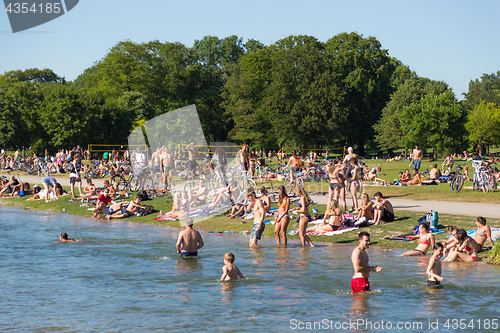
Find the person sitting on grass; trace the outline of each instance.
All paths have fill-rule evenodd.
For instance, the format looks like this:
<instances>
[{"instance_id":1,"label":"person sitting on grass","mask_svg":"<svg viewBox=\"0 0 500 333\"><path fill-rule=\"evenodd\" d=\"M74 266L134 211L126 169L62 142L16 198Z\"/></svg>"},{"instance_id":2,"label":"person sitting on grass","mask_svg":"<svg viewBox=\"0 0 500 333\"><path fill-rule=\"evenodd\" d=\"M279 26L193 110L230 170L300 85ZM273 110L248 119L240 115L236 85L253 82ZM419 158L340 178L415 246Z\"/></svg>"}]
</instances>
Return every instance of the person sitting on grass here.
<instances>
[{"instance_id":1,"label":"person sitting on grass","mask_svg":"<svg viewBox=\"0 0 500 333\"><path fill-rule=\"evenodd\" d=\"M311 232L309 231L318 232L329 232L337 230L341 227L342 223L344 220L344 216L340 208L338 208L337 200L333 199L328 202L327 208L324 215L323 222L313 227L307 229L306 232Z\"/></svg>"},{"instance_id":2,"label":"person sitting on grass","mask_svg":"<svg viewBox=\"0 0 500 333\"><path fill-rule=\"evenodd\" d=\"M437 164L433 164L432 167L432 169L430 171L429 180L434 180L439 183L440 182L439 179L441 177L441 173L437 167Z\"/></svg>"},{"instance_id":3,"label":"person sitting on grass","mask_svg":"<svg viewBox=\"0 0 500 333\"><path fill-rule=\"evenodd\" d=\"M214 195L212 201L207 207L214 207L221 202L224 205L229 205L237 201L239 197L241 192L238 188L236 180L233 180L227 187L223 187L215 191L214 190Z\"/></svg>"},{"instance_id":4,"label":"person sitting on grass","mask_svg":"<svg viewBox=\"0 0 500 333\"><path fill-rule=\"evenodd\" d=\"M18 180L14 177L16 176L11 175L10 178L9 182L5 183L3 187L0 191L0 195L7 192L9 190L11 190L13 193L14 191L14 187L18 186L20 184Z\"/></svg>"},{"instance_id":5,"label":"person sitting on grass","mask_svg":"<svg viewBox=\"0 0 500 333\"><path fill-rule=\"evenodd\" d=\"M417 169L413 169L413 179L407 182L407 185L422 185L422 182L420 177L419 170Z\"/></svg>"},{"instance_id":6,"label":"person sitting on grass","mask_svg":"<svg viewBox=\"0 0 500 333\"><path fill-rule=\"evenodd\" d=\"M109 210L107 206L111 201L114 204L116 204L112 199L109 194L109 189L105 189L104 191L100 192L97 198L96 207L93 212L94 212L93 218L100 218L99 215L100 214L108 215L113 213L114 211Z\"/></svg>"},{"instance_id":7,"label":"person sitting on grass","mask_svg":"<svg viewBox=\"0 0 500 333\"><path fill-rule=\"evenodd\" d=\"M411 176L409 170L410 169L405 169L405 170L402 176L399 180L401 184L406 184L409 180L410 182Z\"/></svg>"},{"instance_id":8,"label":"person sitting on grass","mask_svg":"<svg viewBox=\"0 0 500 333\"><path fill-rule=\"evenodd\" d=\"M375 225L379 225L381 221L390 222L394 221L394 210L392 204L388 200L384 199L381 192L376 192L374 195L375 200L374 211L374 217L373 221Z\"/></svg>"},{"instance_id":9,"label":"person sitting on grass","mask_svg":"<svg viewBox=\"0 0 500 333\"><path fill-rule=\"evenodd\" d=\"M358 213L359 211L358 218L357 217L358 221L362 218L364 217L368 220L372 220L374 219L374 215L373 211L374 211L373 203L370 199L369 195L365 192L362 197L362 200L360 205L357 210Z\"/></svg>"},{"instance_id":10,"label":"person sitting on grass","mask_svg":"<svg viewBox=\"0 0 500 333\"><path fill-rule=\"evenodd\" d=\"M164 214L163 215L161 211L157 218L164 220L171 219L179 219L188 217L190 209L190 207L188 195L186 191L185 191L183 192L182 193L182 197L175 200L171 211ZM177 196L179 195L178 193Z\"/></svg>"},{"instance_id":11,"label":"person sitting on grass","mask_svg":"<svg viewBox=\"0 0 500 333\"><path fill-rule=\"evenodd\" d=\"M142 209L146 208L146 206L140 205L141 199L142 198L138 195L134 196L134 200L130 202L126 208L121 208L120 210L109 215L106 215L106 219L110 220L113 219L117 219L126 218L132 216L136 214L141 207Z\"/></svg>"},{"instance_id":12,"label":"person sitting on grass","mask_svg":"<svg viewBox=\"0 0 500 333\"><path fill-rule=\"evenodd\" d=\"M242 202L236 203L236 204L232 206L231 213L226 215L226 217L233 218L240 216L246 215L246 214L251 212L252 210L253 204L247 199L246 199Z\"/></svg>"},{"instance_id":13,"label":"person sitting on grass","mask_svg":"<svg viewBox=\"0 0 500 333\"><path fill-rule=\"evenodd\" d=\"M97 196L95 196L95 186L90 178L89 178L85 181L87 181L87 186L86 184L84 191L85 193L86 194L81 197L82 202L85 201L88 203L89 201L95 199L93 198L94 196L96 200L97 198Z\"/></svg>"},{"instance_id":14,"label":"person sitting on grass","mask_svg":"<svg viewBox=\"0 0 500 333\"><path fill-rule=\"evenodd\" d=\"M191 189L189 193L191 202L190 205L194 207L194 206L198 206L206 204L206 200L208 193L208 188L205 184L205 180L200 178L200 182L198 187Z\"/></svg>"},{"instance_id":15,"label":"person sitting on grass","mask_svg":"<svg viewBox=\"0 0 500 333\"><path fill-rule=\"evenodd\" d=\"M408 251L402 254L402 256L425 256L429 248L433 248L435 243L435 239L433 234L429 232L429 223L426 222L419 225L419 230L420 234L417 247L416 249Z\"/></svg>"},{"instance_id":16,"label":"person sitting on grass","mask_svg":"<svg viewBox=\"0 0 500 333\"><path fill-rule=\"evenodd\" d=\"M381 184L385 186L386 185L386 181L382 179L378 178L377 171L375 168L373 168L366 174L365 175L365 180L372 180L376 182L380 182Z\"/></svg>"}]
</instances>

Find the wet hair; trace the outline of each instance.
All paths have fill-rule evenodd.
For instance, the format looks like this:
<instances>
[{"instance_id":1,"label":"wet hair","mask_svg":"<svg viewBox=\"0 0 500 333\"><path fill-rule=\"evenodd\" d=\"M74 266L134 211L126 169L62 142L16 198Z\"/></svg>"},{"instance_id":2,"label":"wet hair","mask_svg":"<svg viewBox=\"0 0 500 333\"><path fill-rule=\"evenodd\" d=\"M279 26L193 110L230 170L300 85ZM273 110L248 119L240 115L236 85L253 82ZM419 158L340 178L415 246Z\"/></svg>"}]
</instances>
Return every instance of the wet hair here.
<instances>
[{"instance_id":1,"label":"wet hair","mask_svg":"<svg viewBox=\"0 0 500 333\"><path fill-rule=\"evenodd\" d=\"M462 243L467 239L467 234L465 230L463 229L459 229L458 231L457 229L457 233L456 237L459 242Z\"/></svg>"},{"instance_id":2,"label":"wet hair","mask_svg":"<svg viewBox=\"0 0 500 333\"><path fill-rule=\"evenodd\" d=\"M381 197L383 198L383 196L381 192L376 192L374 195L374 197L378 197L376 196Z\"/></svg>"},{"instance_id":3,"label":"wet hair","mask_svg":"<svg viewBox=\"0 0 500 333\"><path fill-rule=\"evenodd\" d=\"M233 263L235 259L235 258L234 254L229 252L230 253L226 253L224 256L224 259L231 263Z\"/></svg>"},{"instance_id":4,"label":"wet hair","mask_svg":"<svg viewBox=\"0 0 500 333\"><path fill-rule=\"evenodd\" d=\"M278 191L279 193L278 206L281 206L282 202L283 202L284 198L288 197L285 186L281 185L280 187L279 185Z\"/></svg>"},{"instance_id":5,"label":"wet hair","mask_svg":"<svg viewBox=\"0 0 500 333\"><path fill-rule=\"evenodd\" d=\"M358 240L360 240L365 236L370 237L370 234L367 232L363 231L361 232L360 232L358 236Z\"/></svg>"},{"instance_id":6,"label":"wet hair","mask_svg":"<svg viewBox=\"0 0 500 333\"><path fill-rule=\"evenodd\" d=\"M67 240L68 238L68 234L66 232L62 232L60 235L61 238Z\"/></svg>"},{"instance_id":7,"label":"wet hair","mask_svg":"<svg viewBox=\"0 0 500 333\"><path fill-rule=\"evenodd\" d=\"M422 226L428 231L429 229L429 223L427 222L423 222L425 223L421 223L419 226L419 227Z\"/></svg>"},{"instance_id":8,"label":"wet hair","mask_svg":"<svg viewBox=\"0 0 500 333\"><path fill-rule=\"evenodd\" d=\"M486 219L484 217L480 216L478 217L477 217L476 221L482 225L484 225L482 226L486 225Z\"/></svg>"},{"instance_id":9,"label":"wet hair","mask_svg":"<svg viewBox=\"0 0 500 333\"><path fill-rule=\"evenodd\" d=\"M264 187L266 186L262 186L260 190L260 191L262 195L267 195L268 192L266 188Z\"/></svg>"},{"instance_id":10,"label":"wet hair","mask_svg":"<svg viewBox=\"0 0 500 333\"><path fill-rule=\"evenodd\" d=\"M439 249L443 249L444 248L442 243L438 242L436 242L433 247L433 249L434 251Z\"/></svg>"}]
</instances>

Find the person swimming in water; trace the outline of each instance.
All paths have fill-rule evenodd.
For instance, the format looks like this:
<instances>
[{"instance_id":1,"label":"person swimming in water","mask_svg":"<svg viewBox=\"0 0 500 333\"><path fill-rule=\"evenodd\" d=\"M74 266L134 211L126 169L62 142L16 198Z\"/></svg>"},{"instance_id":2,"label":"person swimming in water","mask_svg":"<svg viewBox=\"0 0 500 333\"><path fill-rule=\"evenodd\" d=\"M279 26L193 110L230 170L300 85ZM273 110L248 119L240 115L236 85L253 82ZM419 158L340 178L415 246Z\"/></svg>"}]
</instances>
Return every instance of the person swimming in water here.
<instances>
[{"instance_id":1,"label":"person swimming in water","mask_svg":"<svg viewBox=\"0 0 500 333\"><path fill-rule=\"evenodd\" d=\"M441 276L441 262L438 260L443 257L443 252L444 248L441 243L438 242L433 245L433 254L429 261L426 273L428 275L427 286L440 287L440 282L445 279Z\"/></svg>"},{"instance_id":2,"label":"person swimming in water","mask_svg":"<svg viewBox=\"0 0 500 333\"><path fill-rule=\"evenodd\" d=\"M68 234L66 232L62 232L60 235L60 241L63 242L76 242L76 240L74 239L68 238Z\"/></svg>"}]
</instances>

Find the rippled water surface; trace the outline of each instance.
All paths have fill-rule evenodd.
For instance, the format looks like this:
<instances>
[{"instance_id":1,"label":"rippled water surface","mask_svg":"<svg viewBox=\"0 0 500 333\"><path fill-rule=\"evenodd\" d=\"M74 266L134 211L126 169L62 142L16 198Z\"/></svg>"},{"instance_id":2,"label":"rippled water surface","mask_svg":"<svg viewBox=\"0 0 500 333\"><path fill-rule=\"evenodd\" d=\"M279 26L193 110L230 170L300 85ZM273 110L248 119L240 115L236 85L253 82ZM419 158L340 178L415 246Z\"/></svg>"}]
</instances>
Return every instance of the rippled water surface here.
<instances>
[{"instance_id":1,"label":"rippled water surface","mask_svg":"<svg viewBox=\"0 0 500 333\"><path fill-rule=\"evenodd\" d=\"M276 247L271 239L262 240L263 249L248 249L248 236L202 232L206 244L197 260L179 260L175 247L178 230L164 227L118 221L106 223L68 215L0 207L0 332L82 332L219 331L231 332L242 331L270 332L279 331L296 331L300 328L336 328L340 331L363 331L377 328L381 331L420 332L452 332L461 318L468 331L500 331L493 326L485 330L485 320L500 319L498 307L500 279L500 267L482 264L443 264L444 289L436 290L425 287L427 258L397 258L402 251L374 247L369 249L370 263L383 266L383 272L371 276L372 294L351 295L350 280L353 274L350 257L353 245L321 245L313 249L302 249L294 242L286 248ZM236 255L236 264L248 279L230 283L219 283L224 255L228 251ZM63 230L81 243L59 243L58 238ZM396 329L398 321L407 326ZM429 321L440 325L429 328Z\"/></svg>"}]
</instances>

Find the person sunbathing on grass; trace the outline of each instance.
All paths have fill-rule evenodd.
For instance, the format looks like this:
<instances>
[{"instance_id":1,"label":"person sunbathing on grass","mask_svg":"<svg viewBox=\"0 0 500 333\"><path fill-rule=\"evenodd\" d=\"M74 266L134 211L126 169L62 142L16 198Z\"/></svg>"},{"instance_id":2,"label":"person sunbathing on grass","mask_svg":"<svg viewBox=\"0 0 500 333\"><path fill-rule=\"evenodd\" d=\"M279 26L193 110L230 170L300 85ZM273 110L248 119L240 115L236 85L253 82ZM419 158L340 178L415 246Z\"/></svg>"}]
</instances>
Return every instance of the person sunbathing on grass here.
<instances>
[{"instance_id":1,"label":"person sunbathing on grass","mask_svg":"<svg viewBox=\"0 0 500 333\"><path fill-rule=\"evenodd\" d=\"M107 220L116 219L126 218L132 216L136 214L141 207L142 209L146 208L146 206L140 205L141 200L140 196L136 195L133 201L131 201L127 207L128 208L122 208L118 211L110 215L105 216Z\"/></svg>"},{"instance_id":2,"label":"person sunbathing on grass","mask_svg":"<svg viewBox=\"0 0 500 333\"><path fill-rule=\"evenodd\" d=\"M233 218L237 216L246 214L246 212L249 213L252 211L253 205L249 200L244 200L243 202L237 203L234 205L232 207L231 213L226 215L226 217Z\"/></svg>"},{"instance_id":3,"label":"person sunbathing on grass","mask_svg":"<svg viewBox=\"0 0 500 333\"><path fill-rule=\"evenodd\" d=\"M420 236L418 240L418 246L413 250L408 251L402 254L402 256L425 256L429 248L433 248L435 241L434 235L429 232L429 223L426 222L419 225Z\"/></svg>"},{"instance_id":4,"label":"person sunbathing on grass","mask_svg":"<svg viewBox=\"0 0 500 333\"><path fill-rule=\"evenodd\" d=\"M329 232L334 231L340 228L344 219L344 217L340 208L338 208L337 200L333 199L328 202L327 208L324 215L323 222L313 227L307 229L306 232L314 231L315 232Z\"/></svg>"},{"instance_id":5,"label":"person sunbathing on grass","mask_svg":"<svg viewBox=\"0 0 500 333\"><path fill-rule=\"evenodd\" d=\"M358 217L358 221L363 217L364 217L369 220L373 220L374 218L373 207L373 203L370 199L369 195L365 192L362 197L362 201L360 205L356 211L359 212Z\"/></svg>"},{"instance_id":6,"label":"person sunbathing on grass","mask_svg":"<svg viewBox=\"0 0 500 333\"><path fill-rule=\"evenodd\" d=\"M219 189L214 192L214 196L212 202L207 206L210 207L214 207L218 204L221 203L224 205L229 205L235 202L238 198L240 194L240 190L238 188L236 180L233 180L228 187L224 187Z\"/></svg>"},{"instance_id":7,"label":"person sunbathing on grass","mask_svg":"<svg viewBox=\"0 0 500 333\"><path fill-rule=\"evenodd\" d=\"M92 200L97 199L97 196L95 196L95 186L90 178L87 179L87 184L84 189L85 195L84 194L81 198L81 202L86 201L88 204L89 200Z\"/></svg>"},{"instance_id":8,"label":"person sunbathing on grass","mask_svg":"<svg viewBox=\"0 0 500 333\"><path fill-rule=\"evenodd\" d=\"M189 193L191 198L191 202L190 205L194 207L194 206L198 206L203 205L206 203L206 199L208 194L208 188L205 184L205 180L201 179L198 187L191 189Z\"/></svg>"},{"instance_id":9,"label":"person sunbathing on grass","mask_svg":"<svg viewBox=\"0 0 500 333\"><path fill-rule=\"evenodd\" d=\"M181 198L176 200L174 198L174 203L172 207L172 211L169 212L164 214L160 211L160 214L158 215L158 219L166 220L169 219L177 219L184 218L188 217L190 209L190 207L188 195L186 191L184 191Z\"/></svg>"},{"instance_id":10,"label":"person sunbathing on grass","mask_svg":"<svg viewBox=\"0 0 500 333\"><path fill-rule=\"evenodd\" d=\"M407 182L407 185L422 185L422 182L419 174L419 170L418 169L414 169L413 172L414 176L413 179Z\"/></svg>"}]
</instances>

